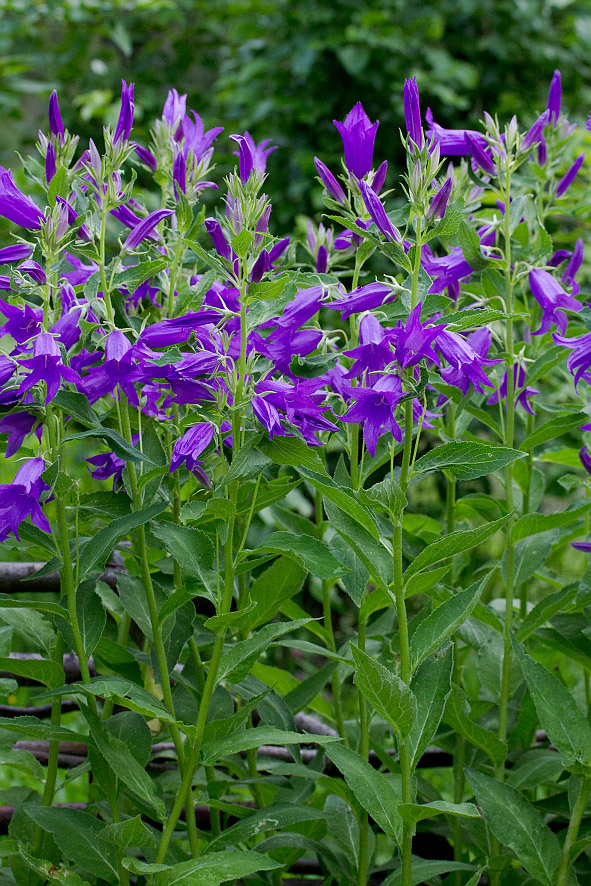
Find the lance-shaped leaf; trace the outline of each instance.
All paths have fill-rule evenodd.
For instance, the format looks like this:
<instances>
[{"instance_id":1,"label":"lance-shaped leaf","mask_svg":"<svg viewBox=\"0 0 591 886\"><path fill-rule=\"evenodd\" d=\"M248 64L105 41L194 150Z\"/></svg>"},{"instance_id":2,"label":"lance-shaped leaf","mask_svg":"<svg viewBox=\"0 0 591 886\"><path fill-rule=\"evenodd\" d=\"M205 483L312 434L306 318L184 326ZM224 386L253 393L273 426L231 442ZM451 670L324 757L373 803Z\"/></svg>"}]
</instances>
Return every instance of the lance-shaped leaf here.
<instances>
[{"instance_id":1,"label":"lance-shaped leaf","mask_svg":"<svg viewBox=\"0 0 591 886\"><path fill-rule=\"evenodd\" d=\"M64 683L64 673L62 668L58 663L51 660L41 659L25 659L5 657L0 657L0 670L14 675L23 677L40 683L52 688L56 688L60 686Z\"/></svg>"},{"instance_id":2,"label":"lance-shaped leaf","mask_svg":"<svg viewBox=\"0 0 591 886\"><path fill-rule=\"evenodd\" d=\"M447 814L462 817L475 818L479 817L478 809L471 803L452 803L445 801L434 801L426 804L419 804L409 803L399 805L398 810L404 822L412 827L418 822L425 819L430 819L438 815Z\"/></svg>"},{"instance_id":3,"label":"lance-shaped leaf","mask_svg":"<svg viewBox=\"0 0 591 886\"><path fill-rule=\"evenodd\" d=\"M401 740L406 738L411 730L417 711L417 702L411 690L403 681L384 666L351 643L351 648L356 667L354 678L355 683L363 694L376 710L392 727Z\"/></svg>"},{"instance_id":4,"label":"lance-shaped leaf","mask_svg":"<svg viewBox=\"0 0 591 886\"><path fill-rule=\"evenodd\" d=\"M505 759L507 751L507 746L492 733L469 718L469 705L466 695L462 689L454 685L448 698L442 719L469 742L482 750L488 755L496 767L502 765Z\"/></svg>"},{"instance_id":5,"label":"lance-shaped leaf","mask_svg":"<svg viewBox=\"0 0 591 886\"><path fill-rule=\"evenodd\" d=\"M450 644L446 651L429 657L417 669L412 679L411 688L417 701L417 713L407 739L411 750L411 764L414 768L434 737L442 717L451 688L451 679L453 664L453 646Z\"/></svg>"},{"instance_id":6,"label":"lance-shaped leaf","mask_svg":"<svg viewBox=\"0 0 591 886\"><path fill-rule=\"evenodd\" d=\"M203 744L201 753L203 765L209 765L226 756L266 745L294 745L310 743L325 745L337 741L339 737L292 732L269 726L260 726L236 733L221 740L209 741Z\"/></svg>"},{"instance_id":7,"label":"lance-shaped leaf","mask_svg":"<svg viewBox=\"0 0 591 886\"><path fill-rule=\"evenodd\" d=\"M69 435L62 441L64 444L71 441L89 438L101 438L111 447L115 455L127 462L143 463L153 464L152 460L137 448L128 443L122 436L112 429L108 428L101 427Z\"/></svg>"},{"instance_id":8,"label":"lance-shaped leaf","mask_svg":"<svg viewBox=\"0 0 591 886\"><path fill-rule=\"evenodd\" d=\"M33 599L19 596L13 596L8 594L0 593L0 609L5 608L28 608L47 613L59 616L66 619L69 618L68 611L58 603L47 601L41 598Z\"/></svg>"},{"instance_id":9,"label":"lance-shaped leaf","mask_svg":"<svg viewBox=\"0 0 591 886\"><path fill-rule=\"evenodd\" d=\"M509 520L511 515L506 515L496 520L474 529L464 530L451 533L425 548L409 565L405 571L404 576L406 582L413 575L426 569L432 565L464 551L472 549L502 529Z\"/></svg>"},{"instance_id":10,"label":"lance-shaped leaf","mask_svg":"<svg viewBox=\"0 0 591 886\"><path fill-rule=\"evenodd\" d=\"M472 441L466 442L450 442L437 447L419 458L415 463L412 474L419 474L437 470L448 470L451 474L459 479L466 480L473 479L491 474L516 460L524 457L525 453L515 449Z\"/></svg>"},{"instance_id":11,"label":"lance-shaped leaf","mask_svg":"<svg viewBox=\"0 0 591 886\"><path fill-rule=\"evenodd\" d=\"M464 591L459 591L439 606L420 622L412 637L410 645L411 661L412 671L429 655L436 650L441 648L471 613L478 602L483 588L489 576L487 575L474 583Z\"/></svg>"},{"instance_id":12,"label":"lance-shaped leaf","mask_svg":"<svg viewBox=\"0 0 591 886\"><path fill-rule=\"evenodd\" d=\"M541 723L550 740L569 763L579 762L585 764L591 763L591 727L568 690L561 681L528 655L518 643L514 645Z\"/></svg>"},{"instance_id":13,"label":"lance-shaped leaf","mask_svg":"<svg viewBox=\"0 0 591 886\"><path fill-rule=\"evenodd\" d=\"M267 830L278 830L307 821L316 821L330 818L329 814L321 810L302 805L284 803L271 805L256 811L227 829L208 844L208 851L245 842Z\"/></svg>"},{"instance_id":14,"label":"lance-shaped leaf","mask_svg":"<svg viewBox=\"0 0 591 886\"><path fill-rule=\"evenodd\" d=\"M525 514L518 519L513 526L512 531L512 539L514 543L528 536L534 535L572 524L583 518L589 510L591 506L591 502L587 502L572 509L558 513L546 514L534 513L536 514Z\"/></svg>"},{"instance_id":15,"label":"lance-shaped leaf","mask_svg":"<svg viewBox=\"0 0 591 886\"><path fill-rule=\"evenodd\" d=\"M295 437L277 436L272 440L265 440L259 443L257 448L269 459L276 464L308 469L314 472L320 472L326 479L327 475L322 458L316 449L309 447L304 441Z\"/></svg>"},{"instance_id":16,"label":"lance-shaped leaf","mask_svg":"<svg viewBox=\"0 0 591 886\"><path fill-rule=\"evenodd\" d=\"M512 850L528 873L536 880L548 886L555 886L560 860L560 845L557 838L545 824L536 809L518 792L507 784L485 775L467 767L466 774L477 801L483 812L490 829L504 847Z\"/></svg>"},{"instance_id":17,"label":"lance-shaped leaf","mask_svg":"<svg viewBox=\"0 0 591 886\"><path fill-rule=\"evenodd\" d=\"M375 539L379 538L379 527L371 510L360 503L359 498L352 490L339 486L331 479L302 467L298 472L312 484L317 491L321 492L324 498L332 502L340 511L345 513L357 523L366 529Z\"/></svg>"},{"instance_id":18,"label":"lance-shaped leaf","mask_svg":"<svg viewBox=\"0 0 591 886\"><path fill-rule=\"evenodd\" d=\"M516 640L521 643L523 642L540 627L550 620L551 618L566 607L576 596L579 590L579 584L575 583L545 597L536 604L528 613L516 633Z\"/></svg>"},{"instance_id":19,"label":"lance-shaped leaf","mask_svg":"<svg viewBox=\"0 0 591 886\"><path fill-rule=\"evenodd\" d=\"M197 886L218 886L231 880L235 882L248 877L259 871L273 870L282 866L279 862L275 861L271 858L253 850L229 850L209 854L173 865L171 869L154 874L154 886Z\"/></svg>"},{"instance_id":20,"label":"lance-shaped leaf","mask_svg":"<svg viewBox=\"0 0 591 886\"><path fill-rule=\"evenodd\" d=\"M314 576L324 579L331 579L345 574L348 570L331 552L323 542L311 536L297 535L287 532L276 531L272 533L264 539L263 544L254 551L248 551L249 555L270 552L284 554L294 560Z\"/></svg>"},{"instance_id":21,"label":"lance-shaped leaf","mask_svg":"<svg viewBox=\"0 0 591 886\"><path fill-rule=\"evenodd\" d=\"M288 622L268 624L259 630L254 636L233 645L222 656L218 671L218 682L224 681L239 682L248 674L252 666L269 644L280 637L307 624L311 620L307 618Z\"/></svg>"},{"instance_id":22,"label":"lance-shaped leaf","mask_svg":"<svg viewBox=\"0 0 591 886\"><path fill-rule=\"evenodd\" d=\"M540 426L531 434L527 436L520 446L523 451L529 451L543 443L556 438L575 428L579 427L587 421L588 417L585 413L579 412L556 417L544 423Z\"/></svg>"},{"instance_id":23,"label":"lance-shaped leaf","mask_svg":"<svg viewBox=\"0 0 591 886\"><path fill-rule=\"evenodd\" d=\"M23 808L28 816L45 831L51 834L65 857L96 876L105 878L109 882L114 882L113 878L117 878L117 871L113 848L101 835L104 825L99 819L85 812L67 808L34 806L26 805Z\"/></svg>"},{"instance_id":24,"label":"lance-shaped leaf","mask_svg":"<svg viewBox=\"0 0 591 886\"><path fill-rule=\"evenodd\" d=\"M285 557L281 557L257 577L248 589L246 597L246 604L255 603L254 607L249 616L246 627L250 631L267 621L272 619L285 601L289 600L299 592L306 576L306 571L296 563Z\"/></svg>"},{"instance_id":25,"label":"lance-shaped leaf","mask_svg":"<svg viewBox=\"0 0 591 886\"><path fill-rule=\"evenodd\" d=\"M117 542L134 530L160 514L166 509L166 502L157 502L149 507L133 512L128 515L115 519L107 526L100 530L81 547L79 559L79 579L81 580L87 577L95 567L102 569L107 559Z\"/></svg>"},{"instance_id":26,"label":"lance-shaped leaf","mask_svg":"<svg viewBox=\"0 0 591 886\"><path fill-rule=\"evenodd\" d=\"M388 587L393 577L393 563L391 554L384 544L348 514L342 511L331 501L325 499L325 509L331 526L352 548L376 583L384 593L388 594Z\"/></svg>"}]
</instances>

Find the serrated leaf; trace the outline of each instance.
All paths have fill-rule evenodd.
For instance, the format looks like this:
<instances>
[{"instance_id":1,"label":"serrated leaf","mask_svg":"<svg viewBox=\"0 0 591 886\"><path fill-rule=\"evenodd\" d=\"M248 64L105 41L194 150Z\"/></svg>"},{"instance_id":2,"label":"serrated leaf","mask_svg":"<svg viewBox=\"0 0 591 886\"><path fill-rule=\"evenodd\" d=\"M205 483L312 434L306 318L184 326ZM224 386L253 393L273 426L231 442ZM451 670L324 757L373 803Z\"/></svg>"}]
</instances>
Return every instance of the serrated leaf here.
<instances>
[{"instance_id":1,"label":"serrated leaf","mask_svg":"<svg viewBox=\"0 0 591 886\"><path fill-rule=\"evenodd\" d=\"M398 677L377 661L369 656L355 645L351 644L351 649L356 667L354 682L380 715L392 726L398 736L402 739L407 738L417 714L417 702L410 688Z\"/></svg>"},{"instance_id":2,"label":"serrated leaf","mask_svg":"<svg viewBox=\"0 0 591 886\"><path fill-rule=\"evenodd\" d=\"M325 476L326 473L323 460L315 448L310 447L302 440L296 437L276 436L271 441L263 440L258 445L258 449L275 464L307 469Z\"/></svg>"},{"instance_id":3,"label":"serrated leaf","mask_svg":"<svg viewBox=\"0 0 591 886\"><path fill-rule=\"evenodd\" d=\"M118 822L107 825L101 833L101 837L105 840L114 845L122 848L133 847L157 847L157 840L153 833L143 822L139 814L134 817Z\"/></svg>"},{"instance_id":4,"label":"serrated leaf","mask_svg":"<svg viewBox=\"0 0 591 886\"><path fill-rule=\"evenodd\" d=\"M443 654L432 655L419 666L414 675L411 684L411 689L417 701L417 712L408 736L408 741L411 754L411 765L413 770L434 737L442 717L451 688L451 679L453 664L453 648L451 644Z\"/></svg>"},{"instance_id":5,"label":"serrated leaf","mask_svg":"<svg viewBox=\"0 0 591 886\"><path fill-rule=\"evenodd\" d=\"M393 578L393 560L390 552L380 540L376 540L375 536L366 528L340 509L331 501L325 499L324 504L331 527L342 536L359 558L375 582L384 593L388 594L388 587Z\"/></svg>"},{"instance_id":6,"label":"serrated leaf","mask_svg":"<svg viewBox=\"0 0 591 886\"><path fill-rule=\"evenodd\" d=\"M118 876L112 846L100 837L104 826L99 819L87 813L73 809L61 807L45 807L24 805L24 810L29 817L45 831L50 833L65 856L75 864L99 877L103 877L110 882Z\"/></svg>"},{"instance_id":7,"label":"serrated leaf","mask_svg":"<svg viewBox=\"0 0 591 886\"><path fill-rule=\"evenodd\" d=\"M535 513L525 514L518 518L513 526L511 535L514 543L525 537L545 532L549 530L569 525L575 522L586 515L591 507L591 502L587 502L570 510L557 513L545 514Z\"/></svg>"},{"instance_id":8,"label":"serrated leaf","mask_svg":"<svg viewBox=\"0 0 591 886\"><path fill-rule=\"evenodd\" d=\"M165 548L179 564L182 572L186 575L201 578L206 570L210 569L213 563L214 551L213 545L209 537L200 530L183 526L170 522L158 522L152 528L153 534L161 541Z\"/></svg>"},{"instance_id":9,"label":"serrated leaf","mask_svg":"<svg viewBox=\"0 0 591 886\"><path fill-rule=\"evenodd\" d=\"M226 756L264 745L284 745L312 743L323 745L338 741L337 737L312 734L291 732L268 726L258 726L229 736L223 739L204 743L201 752L203 765L209 765Z\"/></svg>"},{"instance_id":10,"label":"serrated leaf","mask_svg":"<svg viewBox=\"0 0 591 886\"><path fill-rule=\"evenodd\" d=\"M246 552L253 554L268 552L283 554L293 559L313 575L323 579L333 579L347 573L347 569L331 552L323 542L311 536L300 536L287 532L276 531L265 537L263 544L254 551Z\"/></svg>"},{"instance_id":11,"label":"serrated leaf","mask_svg":"<svg viewBox=\"0 0 591 886\"><path fill-rule=\"evenodd\" d=\"M526 437L520 445L520 449L524 451L529 451L547 441L552 440L580 426L586 422L588 417L585 413L579 412L557 417L544 423L540 426L531 434Z\"/></svg>"},{"instance_id":12,"label":"serrated leaf","mask_svg":"<svg viewBox=\"0 0 591 886\"><path fill-rule=\"evenodd\" d=\"M117 288L126 287L131 294L143 283L166 269L171 264L170 259L166 258L157 259L140 262L139 264L127 268L115 276L113 283L113 288Z\"/></svg>"},{"instance_id":13,"label":"serrated leaf","mask_svg":"<svg viewBox=\"0 0 591 886\"><path fill-rule=\"evenodd\" d=\"M167 506L167 502L158 502L148 507L113 520L111 524L100 530L80 548L79 563L79 579L82 580L88 576L95 567L103 568L108 557L117 543L124 537L140 526L144 525L164 511Z\"/></svg>"},{"instance_id":14,"label":"serrated leaf","mask_svg":"<svg viewBox=\"0 0 591 886\"><path fill-rule=\"evenodd\" d=\"M204 855L198 858L176 864L169 870L156 874L154 878L154 886L176 886L181 883L185 886L217 886L230 880L235 882L261 871L273 870L282 867L281 863L256 851L243 849L244 850L228 850Z\"/></svg>"},{"instance_id":15,"label":"serrated leaf","mask_svg":"<svg viewBox=\"0 0 591 886\"><path fill-rule=\"evenodd\" d=\"M452 689L447 700L443 717L444 722L448 723L452 728L469 742L484 751L496 766L502 765L506 757L508 747L501 741L494 734L470 719L469 714L469 705L466 695L463 690L456 685L452 685Z\"/></svg>"},{"instance_id":16,"label":"serrated leaf","mask_svg":"<svg viewBox=\"0 0 591 886\"><path fill-rule=\"evenodd\" d=\"M282 603L289 600L299 592L307 573L295 562L285 557L281 557L257 577L247 590L246 602L256 604L249 616L245 629L251 631L260 625L272 619L281 608Z\"/></svg>"},{"instance_id":17,"label":"serrated leaf","mask_svg":"<svg viewBox=\"0 0 591 886\"><path fill-rule=\"evenodd\" d=\"M542 599L528 612L516 634L516 640L521 643L559 612L576 596L579 588L578 584L573 585L555 592Z\"/></svg>"},{"instance_id":18,"label":"serrated leaf","mask_svg":"<svg viewBox=\"0 0 591 886\"><path fill-rule=\"evenodd\" d=\"M54 407L60 408L63 412L65 416L70 416L85 426L90 427L96 427L99 423L98 418L91 407L87 397L81 393L62 389L58 391L52 402Z\"/></svg>"},{"instance_id":19,"label":"serrated leaf","mask_svg":"<svg viewBox=\"0 0 591 886\"><path fill-rule=\"evenodd\" d=\"M56 688L64 684L64 673L62 667L56 662L50 660L40 659L24 659L18 658L0 657L0 670L18 676L33 680L51 688Z\"/></svg>"},{"instance_id":20,"label":"serrated leaf","mask_svg":"<svg viewBox=\"0 0 591 886\"><path fill-rule=\"evenodd\" d=\"M115 455L127 462L141 463L141 462L153 464L151 460L137 448L128 443L125 438L110 428L98 427L86 431L68 435L62 441L64 444L68 442L90 438L98 438L102 439L109 444Z\"/></svg>"},{"instance_id":21,"label":"serrated leaf","mask_svg":"<svg viewBox=\"0 0 591 886\"><path fill-rule=\"evenodd\" d=\"M446 814L470 818L478 818L480 814L478 810L474 804L466 802L457 804L444 801L434 801L423 805L411 803L398 805L398 810L404 822L413 828L420 820L429 819L441 814Z\"/></svg>"},{"instance_id":22,"label":"serrated leaf","mask_svg":"<svg viewBox=\"0 0 591 886\"><path fill-rule=\"evenodd\" d=\"M467 442L450 442L437 447L419 458L415 463L412 474L420 474L435 470L447 470L456 477L463 480L473 479L491 474L516 460L524 457L525 453L510 448L471 441Z\"/></svg>"},{"instance_id":23,"label":"serrated leaf","mask_svg":"<svg viewBox=\"0 0 591 886\"><path fill-rule=\"evenodd\" d=\"M269 805L263 809L255 811L246 818L231 826L209 843L207 848L208 852L219 847L236 845L238 843L245 843L253 837L266 831L279 830L301 822L322 820L330 817L326 812L306 806L286 803Z\"/></svg>"},{"instance_id":24,"label":"serrated leaf","mask_svg":"<svg viewBox=\"0 0 591 886\"><path fill-rule=\"evenodd\" d=\"M218 682L225 681L237 683L246 677L252 666L269 644L283 635L307 624L311 620L307 618L289 622L269 624L257 631L255 635L247 639L234 644L229 650L224 653L220 661L218 672Z\"/></svg>"}]
</instances>

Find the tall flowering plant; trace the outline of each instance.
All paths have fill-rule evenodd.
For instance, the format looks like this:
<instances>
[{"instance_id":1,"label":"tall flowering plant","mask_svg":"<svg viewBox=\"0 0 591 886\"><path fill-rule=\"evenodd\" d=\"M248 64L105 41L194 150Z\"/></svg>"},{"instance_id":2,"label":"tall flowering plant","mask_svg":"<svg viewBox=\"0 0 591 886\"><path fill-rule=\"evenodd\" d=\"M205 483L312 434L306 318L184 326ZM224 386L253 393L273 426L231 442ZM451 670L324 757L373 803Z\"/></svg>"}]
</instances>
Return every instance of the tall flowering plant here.
<instances>
[{"instance_id":1,"label":"tall flowering plant","mask_svg":"<svg viewBox=\"0 0 591 886\"><path fill-rule=\"evenodd\" d=\"M3 594L0 602L1 688L8 698L0 722L0 752L9 772L24 768L28 786L12 789L14 812L7 837L1 839L3 882L76 884L273 883L310 864L326 883L409 885L450 874L454 883L584 883L589 876L585 815L591 788L589 605L589 451L554 441L590 429L585 386L591 383L590 317L579 287L584 241L556 250L552 239L586 155L573 157L574 129L561 114L560 74L551 83L547 108L528 129L484 115L483 131L445 130L422 108L416 79L404 83L405 174L387 191L388 163L373 160L376 128L359 102L336 127L344 145L339 173L314 158L327 211L300 239L276 235L265 182L274 146L234 133L237 167L223 182L215 179L214 152L222 127L209 128L173 89L146 146L133 141L134 85L124 82L117 126L86 149L64 128L55 92L49 104L49 132L38 135L41 160L26 163L40 201L19 190L9 170L0 170L0 214L15 224L14 239L2 246L0 392L9 482L0 486L0 534L6 554L46 560L37 578L59 571L60 597ZM80 764L66 774L63 741L83 746ZM428 769L435 745L452 764L445 777ZM557 483L570 495L566 511L552 507ZM200 203L209 188L223 194L214 210ZM114 551L120 556L117 572L103 572ZM64 670L72 652L77 670L72 683ZM82 806L63 806L74 786ZM157 193L138 187L152 177Z\"/></svg>"}]
</instances>

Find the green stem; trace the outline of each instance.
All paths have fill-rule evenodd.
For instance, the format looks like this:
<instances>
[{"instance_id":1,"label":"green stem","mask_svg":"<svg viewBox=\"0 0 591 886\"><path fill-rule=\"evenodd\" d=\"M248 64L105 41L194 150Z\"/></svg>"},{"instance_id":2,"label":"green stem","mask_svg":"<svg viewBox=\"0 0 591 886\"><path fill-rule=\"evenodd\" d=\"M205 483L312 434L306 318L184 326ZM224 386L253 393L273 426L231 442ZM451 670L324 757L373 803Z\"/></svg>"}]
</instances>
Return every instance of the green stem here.
<instances>
[{"instance_id":1,"label":"green stem","mask_svg":"<svg viewBox=\"0 0 591 886\"><path fill-rule=\"evenodd\" d=\"M557 886L567 886L571 869L571 863L570 854L573 846L577 839L580 826L591 792L591 778L585 778L580 788L579 794L573 809L564 845L562 851L559 871L557 881Z\"/></svg>"},{"instance_id":2,"label":"green stem","mask_svg":"<svg viewBox=\"0 0 591 886\"><path fill-rule=\"evenodd\" d=\"M177 240L175 246L173 265L170 273L168 297L167 302L167 314L170 319L173 315L174 309L174 292L176 287L176 283L178 268L180 262L183 244L180 236L177 232Z\"/></svg>"},{"instance_id":3,"label":"green stem","mask_svg":"<svg viewBox=\"0 0 591 886\"><path fill-rule=\"evenodd\" d=\"M526 463L527 473L526 488L523 499L523 514L529 513L531 505L531 491L533 472L533 451L530 447L527 454ZM528 587L527 582L522 582L520 589L520 617L524 619L527 614L527 591ZM528 414L526 434L528 438L533 433L534 427L534 415Z\"/></svg>"},{"instance_id":4,"label":"green stem","mask_svg":"<svg viewBox=\"0 0 591 886\"><path fill-rule=\"evenodd\" d=\"M367 886L367 876L369 860L369 818L367 813L363 811L360 826L359 851L358 886ZM360 744L359 751L362 758L367 761L369 754L369 723L367 702L363 694L359 692L360 734ZM358 647L365 652L366 640L366 619L358 619Z\"/></svg>"},{"instance_id":5,"label":"green stem","mask_svg":"<svg viewBox=\"0 0 591 886\"><path fill-rule=\"evenodd\" d=\"M107 206L103 204L101 214L100 237L99 243L100 253L100 275L102 291L107 315L107 320L111 325L115 325L114 313L111 301L109 287L107 283L105 266L106 250L105 244L106 236L106 227L108 212Z\"/></svg>"}]
</instances>

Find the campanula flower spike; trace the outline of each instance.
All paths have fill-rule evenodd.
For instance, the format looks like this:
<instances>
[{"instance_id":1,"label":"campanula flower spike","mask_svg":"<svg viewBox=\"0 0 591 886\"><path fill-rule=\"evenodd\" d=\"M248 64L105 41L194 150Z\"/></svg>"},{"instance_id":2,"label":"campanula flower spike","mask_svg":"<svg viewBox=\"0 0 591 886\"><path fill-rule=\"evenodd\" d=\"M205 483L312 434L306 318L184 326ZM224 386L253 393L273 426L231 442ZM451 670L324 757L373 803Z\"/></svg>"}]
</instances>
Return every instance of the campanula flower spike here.
<instances>
[{"instance_id":1,"label":"campanula flower spike","mask_svg":"<svg viewBox=\"0 0 591 886\"><path fill-rule=\"evenodd\" d=\"M63 363L62 353L54 336L48 333L40 333L35 340L33 348L33 356L19 361L22 367L27 369L30 373L21 383L17 393L18 398L35 385L41 383L45 384L45 405L54 399L64 382L76 384L82 382L77 372Z\"/></svg>"},{"instance_id":2,"label":"campanula flower spike","mask_svg":"<svg viewBox=\"0 0 591 886\"><path fill-rule=\"evenodd\" d=\"M29 516L34 525L44 532L51 533L51 527L47 518L41 508L39 499L42 493L50 488L41 478L46 466L42 458L34 458L25 462L19 469L11 484L0 485L0 541L4 541L11 532L19 540L18 528Z\"/></svg>"},{"instance_id":3,"label":"campanula flower spike","mask_svg":"<svg viewBox=\"0 0 591 886\"><path fill-rule=\"evenodd\" d=\"M550 85L547 103L547 107L552 125L556 126L560 115L562 94L561 77L561 73L559 70L555 70Z\"/></svg>"},{"instance_id":4,"label":"campanula flower spike","mask_svg":"<svg viewBox=\"0 0 591 886\"><path fill-rule=\"evenodd\" d=\"M364 178L371 170L373 163L373 155L375 139L379 121L372 124L360 101L353 108L342 123L335 120L333 122L340 134L343 142L345 165L348 171L360 179Z\"/></svg>"},{"instance_id":5,"label":"campanula flower spike","mask_svg":"<svg viewBox=\"0 0 591 886\"><path fill-rule=\"evenodd\" d=\"M536 414L531 403L529 402L529 398L540 394L540 390L525 385L526 379L526 374L523 366L515 364L513 369L514 385L514 391L518 392L515 402L527 413L531 415ZM486 405L495 405L501 401L506 400L508 388L508 375L505 371L500 387L486 401Z\"/></svg>"},{"instance_id":6,"label":"campanula flower spike","mask_svg":"<svg viewBox=\"0 0 591 886\"><path fill-rule=\"evenodd\" d=\"M404 90L404 108L406 128L410 140L419 152L423 149L423 135L420 106L419 94L416 77L405 79Z\"/></svg>"},{"instance_id":7,"label":"campanula flower spike","mask_svg":"<svg viewBox=\"0 0 591 886\"><path fill-rule=\"evenodd\" d=\"M130 82L129 87L124 79L122 82L122 90L121 107L114 134L113 143L116 145L128 140L133 125L134 111L134 84Z\"/></svg>"},{"instance_id":8,"label":"campanula flower spike","mask_svg":"<svg viewBox=\"0 0 591 886\"><path fill-rule=\"evenodd\" d=\"M420 317L423 303L419 302L411 312L405 324L399 322L395 329L391 330L390 336L394 346L394 355L397 362L403 369L417 365L423 359L430 360L439 366L441 361L433 348L433 344L444 330L444 325L430 327L421 324Z\"/></svg>"},{"instance_id":9,"label":"campanula flower spike","mask_svg":"<svg viewBox=\"0 0 591 886\"><path fill-rule=\"evenodd\" d=\"M208 422L204 422L195 425L176 441L173 448L172 457L170 468L170 474L184 463L189 471L193 471L195 467L201 464L198 460L213 440L215 429L214 425Z\"/></svg>"},{"instance_id":10,"label":"campanula flower spike","mask_svg":"<svg viewBox=\"0 0 591 886\"><path fill-rule=\"evenodd\" d=\"M565 334L567 326L567 317L564 310L579 312L583 306L574 297L569 295L551 273L541 269L533 269L529 275L529 283L532 294L541 307L543 311L540 328L532 335L541 335L550 330L551 326L555 324L561 336Z\"/></svg>"}]
</instances>

